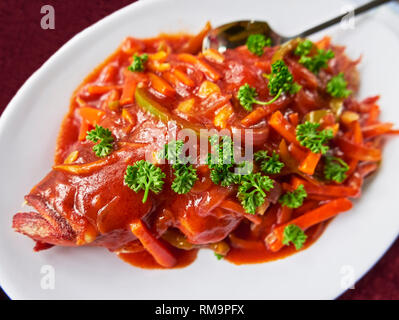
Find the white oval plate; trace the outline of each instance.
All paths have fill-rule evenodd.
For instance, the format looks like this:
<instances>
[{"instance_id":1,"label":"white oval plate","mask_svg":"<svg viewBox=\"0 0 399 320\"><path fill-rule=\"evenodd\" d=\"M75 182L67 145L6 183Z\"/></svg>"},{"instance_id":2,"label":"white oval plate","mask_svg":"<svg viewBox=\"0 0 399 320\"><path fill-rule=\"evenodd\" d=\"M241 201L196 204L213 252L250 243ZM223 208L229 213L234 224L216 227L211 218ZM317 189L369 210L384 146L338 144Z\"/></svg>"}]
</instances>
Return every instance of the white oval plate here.
<instances>
[{"instance_id":1,"label":"white oval plate","mask_svg":"<svg viewBox=\"0 0 399 320\"><path fill-rule=\"evenodd\" d=\"M311 0L306 1L204 0L199 1L175 0L154 1L146 0L131 5L113 14L74 37L41 67L24 85L11 102L0 119L0 284L12 299L261 299L332 299L344 291L349 283L361 277L381 256L397 236L399 229L399 204L397 198L399 139L393 139L386 147L382 167L353 209L334 220L319 241L307 250L283 260L270 263L239 266L216 260L210 251L201 252L196 262L185 269L171 270L144 270L130 266L103 248L56 248L38 253L32 252L33 241L11 230L12 215L21 209L22 197L50 170L57 133L62 119L67 110L71 93L88 73L111 53L126 36L149 37L161 32L198 31L208 19L215 25L238 19L263 19L269 21L274 28L285 34L295 33L340 13L344 2ZM361 18L353 30L332 29L324 33L331 33L335 42L348 45L348 53L353 57L364 54L360 67L362 83L360 97L381 93L383 119L399 123L399 111L397 103L397 87L399 40L385 24L384 10ZM55 278L54 289L47 280L53 270ZM394 14L388 19L398 19Z\"/></svg>"}]
</instances>

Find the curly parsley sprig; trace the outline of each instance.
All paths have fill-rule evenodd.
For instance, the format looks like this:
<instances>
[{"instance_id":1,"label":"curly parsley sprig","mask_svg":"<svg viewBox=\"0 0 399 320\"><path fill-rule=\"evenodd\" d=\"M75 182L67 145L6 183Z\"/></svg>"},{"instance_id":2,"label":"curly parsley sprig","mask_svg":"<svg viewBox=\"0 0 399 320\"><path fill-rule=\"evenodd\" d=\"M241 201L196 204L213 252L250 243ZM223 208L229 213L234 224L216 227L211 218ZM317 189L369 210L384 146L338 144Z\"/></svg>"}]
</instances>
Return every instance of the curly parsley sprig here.
<instances>
[{"instance_id":1,"label":"curly parsley sprig","mask_svg":"<svg viewBox=\"0 0 399 320\"><path fill-rule=\"evenodd\" d=\"M267 176L263 176L259 173L250 173L252 174L245 175L241 177L241 183L238 188L237 196L246 212L250 214L255 214L256 208L260 206L264 203L266 196L266 192L273 188L275 182Z\"/></svg>"},{"instance_id":2,"label":"curly parsley sprig","mask_svg":"<svg viewBox=\"0 0 399 320\"><path fill-rule=\"evenodd\" d=\"M239 101L241 106L246 110L248 111L252 111L252 105L255 104L264 105L268 105L272 103L278 99L279 95L277 95L272 99L268 101L262 101L255 99L258 95L255 88L251 87L246 82L246 84L240 87L238 91L237 97Z\"/></svg>"},{"instance_id":3,"label":"curly parsley sprig","mask_svg":"<svg viewBox=\"0 0 399 320\"><path fill-rule=\"evenodd\" d=\"M269 80L268 86L270 95L275 96L274 101L284 92L290 94L294 94L298 92L302 87L294 81L293 76L286 65L283 60L279 60L272 64L271 69L271 73L267 75L263 75Z\"/></svg>"},{"instance_id":4,"label":"curly parsley sprig","mask_svg":"<svg viewBox=\"0 0 399 320\"><path fill-rule=\"evenodd\" d=\"M293 209L301 207L305 198L307 197L307 193L303 185L299 185L297 189L291 192L286 193L280 197L279 202L284 206L286 206Z\"/></svg>"},{"instance_id":5,"label":"curly parsley sprig","mask_svg":"<svg viewBox=\"0 0 399 320\"><path fill-rule=\"evenodd\" d=\"M344 74L341 72L336 76L332 77L328 83L327 82L326 90L332 97L341 98L347 98L352 92L353 91L347 89L347 82L344 78Z\"/></svg>"},{"instance_id":6,"label":"curly parsley sprig","mask_svg":"<svg viewBox=\"0 0 399 320\"><path fill-rule=\"evenodd\" d=\"M210 138L210 142L214 149L214 153L208 155L208 165L211 170L210 175L211 180L216 184L227 187L236 184L238 187L237 197L240 201L245 211L250 214L255 214L257 208L265 202L266 196L266 192L273 188L275 182L267 176L262 176L261 173L253 173L253 163L245 161L239 164L235 163L233 151L234 147L233 143L230 137L226 136L221 137L222 141L219 143L219 136L215 135Z\"/></svg>"},{"instance_id":7,"label":"curly parsley sprig","mask_svg":"<svg viewBox=\"0 0 399 320\"><path fill-rule=\"evenodd\" d=\"M144 203L146 202L148 197L149 191L155 192L155 194L159 193L162 189L164 183L165 173L158 167L153 164L148 162L144 160L139 160L133 165L128 165L124 178L125 184L137 194L140 190L144 190L144 195L142 201Z\"/></svg>"},{"instance_id":8,"label":"curly parsley sprig","mask_svg":"<svg viewBox=\"0 0 399 320\"><path fill-rule=\"evenodd\" d=\"M264 35L260 34L253 34L248 37L246 44L248 50L258 56L261 56L264 52L264 47L270 47L272 43L271 42L271 38L266 38Z\"/></svg>"},{"instance_id":9,"label":"curly parsley sprig","mask_svg":"<svg viewBox=\"0 0 399 320\"><path fill-rule=\"evenodd\" d=\"M254 156L255 161L259 162L260 164L260 168L264 173L271 174L278 174L284 166L283 162L279 161L280 157L274 150L271 156L269 156L267 151L262 150L255 153Z\"/></svg>"},{"instance_id":10,"label":"curly parsley sprig","mask_svg":"<svg viewBox=\"0 0 399 320\"><path fill-rule=\"evenodd\" d=\"M313 42L307 39L299 43L294 51L294 54L298 56L306 56L309 54L313 47Z\"/></svg>"},{"instance_id":11,"label":"curly parsley sprig","mask_svg":"<svg viewBox=\"0 0 399 320\"><path fill-rule=\"evenodd\" d=\"M183 194L187 193L191 190L198 178L196 169L190 164L185 162L188 162L188 158L184 158L182 151L184 144L183 140L175 140L177 141L172 141L165 145L163 150L160 154L160 157L166 159L171 163L175 163L172 166L174 172L175 178L172 183L171 187L173 191L179 194Z\"/></svg>"},{"instance_id":12,"label":"curly parsley sprig","mask_svg":"<svg viewBox=\"0 0 399 320\"><path fill-rule=\"evenodd\" d=\"M145 67L145 63L147 62L148 58L148 54L143 54L140 56L136 54L134 54L132 63L128 68L129 71L135 72L139 72L144 71Z\"/></svg>"},{"instance_id":13,"label":"curly parsley sprig","mask_svg":"<svg viewBox=\"0 0 399 320\"><path fill-rule=\"evenodd\" d=\"M309 56L309 55L315 45L309 40L304 40L303 42L299 43L297 47L294 52L294 54L300 56L299 60L298 62L304 65L307 69L316 74L323 68L326 68L330 59L334 58L335 55L333 51L331 50L318 49L316 54Z\"/></svg>"},{"instance_id":14,"label":"curly parsley sprig","mask_svg":"<svg viewBox=\"0 0 399 320\"><path fill-rule=\"evenodd\" d=\"M349 169L348 165L345 161L340 158L331 156L326 156L325 160L324 171L324 175L326 179L334 181L338 183L342 183L347 177L346 173Z\"/></svg>"},{"instance_id":15,"label":"curly parsley sprig","mask_svg":"<svg viewBox=\"0 0 399 320\"><path fill-rule=\"evenodd\" d=\"M173 165L173 166L175 178L172 183L171 187L173 191L179 194L185 194L189 192L191 190L198 178L196 170L192 165L177 164Z\"/></svg>"},{"instance_id":16,"label":"curly parsley sprig","mask_svg":"<svg viewBox=\"0 0 399 320\"><path fill-rule=\"evenodd\" d=\"M324 144L328 143L333 137L333 131L330 129L326 129L319 131L320 124L307 121L306 122L297 126L296 131L296 137L300 144L305 147L309 149L314 153L320 153L325 154L330 147Z\"/></svg>"},{"instance_id":17,"label":"curly parsley sprig","mask_svg":"<svg viewBox=\"0 0 399 320\"><path fill-rule=\"evenodd\" d=\"M292 242L297 250L301 249L306 241L307 237L303 230L301 228L294 224L289 224L291 225L288 225L284 228L283 237L282 243L285 245L289 245L290 242Z\"/></svg>"},{"instance_id":18,"label":"curly parsley sprig","mask_svg":"<svg viewBox=\"0 0 399 320\"><path fill-rule=\"evenodd\" d=\"M95 129L88 131L87 132L86 140L89 140L95 143L97 143L93 146L93 150L98 157L104 157L108 155L112 152L114 139L112 136L112 132L108 129L104 128L101 126L96 125Z\"/></svg>"},{"instance_id":19,"label":"curly parsley sprig","mask_svg":"<svg viewBox=\"0 0 399 320\"><path fill-rule=\"evenodd\" d=\"M237 175L233 172L235 164L234 155L234 149L233 142L230 137L226 136L221 137L221 141L219 142L219 135L213 135L209 140L214 152L208 154L207 163L208 167L211 169L210 176L211 180L216 184L226 187L236 183L237 179Z\"/></svg>"},{"instance_id":20,"label":"curly parsley sprig","mask_svg":"<svg viewBox=\"0 0 399 320\"><path fill-rule=\"evenodd\" d=\"M166 159L167 160L171 163L182 163L184 159L182 159L182 151L184 144L185 143L181 140L176 140L172 141L167 144L165 144L163 150L159 153L159 157L162 159Z\"/></svg>"}]
</instances>

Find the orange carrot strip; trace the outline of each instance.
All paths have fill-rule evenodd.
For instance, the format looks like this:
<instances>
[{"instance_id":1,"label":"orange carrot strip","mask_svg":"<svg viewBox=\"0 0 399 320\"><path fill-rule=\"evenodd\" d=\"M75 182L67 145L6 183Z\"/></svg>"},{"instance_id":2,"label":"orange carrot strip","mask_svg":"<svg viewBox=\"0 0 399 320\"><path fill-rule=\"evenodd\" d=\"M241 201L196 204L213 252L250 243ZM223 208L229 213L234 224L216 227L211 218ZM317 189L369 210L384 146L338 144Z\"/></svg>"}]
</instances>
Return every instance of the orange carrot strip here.
<instances>
[{"instance_id":1,"label":"orange carrot strip","mask_svg":"<svg viewBox=\"0 0 399 320\"><path fill-rule=\"evenodd\" d=\"M354 173L357 168L357 166L359 162L359 160L355 159L351 159L348 163L349 169L346 173L347 177L349 177Z\"/></svg>"},{"instance_id":2,"label":"orange carrot strip","mask_svg":"<svg viewBox=\"0 0 399 320\"><path fill-rule=\"evenodd\" d=\"M366 124L369 125L373 124L373 123L377 122L380 114L380 109L378 105L376 104L375 104L371 106L369 112L369 116L366 121Z\"/></svg>"},{"instance_id":3,"label":"orange carrot strip","mask_svg":"<svg viewBox=\"0 0 399 320\"><path fill-rule=\"evenodd\" d=\"M168 71L163 73L163 77L170 83L171 83L176 86L183 85L190 87L194 87L195 85L194 81L189 78L186 74L178 70L174 70L170 72Z\"/></svg>"},{"instance_id":4,"label":"orange carrot strip","mask_svg":"<svg viewBox=\"0 0 399 320\"><path fill-rule=\"evenodd\" d=\"M124 83L123 89L120 101L120 105L132 104L134 101L134 97L135 91L137 84L137 79L134 77L127 77Z\"/></svg>"},{"instance_id":5,"label":"orange carrot strip","mask_svg":"<svg viewBox=\"0 0 399 320\"><path fill-rule=\"evenodd\" d=\"M317 186L310 183L300 178L294 177L292 181L293 188L296 189L302 184L309 195L326 196L332 198L350 197L354 197L358 196L358 189L351 187L339 185L338 186L334 185L321 185Z\"/></svg>"},{"instance_id":6,"label":"orange carrot strip","mask_svg":"<svg viewBox=\"0 0 399 320\"><path fill-rule=\"evenodd\" d=\"M319 206L319 201L309 200L311 199L307 198L306 199L301 207L298 208L294 211L296 216L301 215L309 211L314 209Z\"/></svg>"},{"instance_id":7,"label":"orange carrot strip","mask_svg":"<svg viewBox=\"0 0 399 320\"><path fill-rule=\"evenodd\" d=\"M277 214L277 224L281 224L285 223L290 220L292 215L293 209L290 208L286 206L280 206L280 207Z\"/></svg>"},{"instance_id":8,"label":"orange carrot strip","mask_svg":"<svg viewBox=\"0 0 399 320\"><path fill-rule=\"evenodd\" d=\"M89 131L89 125L87 121L83 120L82 120L79 132L78 140L80 141L84 141L85 140L87 135L87 131Z\"/></svg>"},{"instance_id":9,"label":"orange carrot strip","mask_svg":"<svg viewBox=\"0 0 399 320\"><path fill-rule=\"evenodd\" d=\"M301 162L307 157L308 153L308 152L304 150L304 149L293 143L291 143L288 148L291 155L299 162Z\"/></svg>"},{"instance_id":10,"label":"orange carrot strip","mask_svg":"<svg viewBox=\"0 0 399 320\"><path fill-rule=\"evenodd\" d=\"M285 227L292 224L296 225L303 230L305 230L313 226L329 219L343 212L350 210L352 207L352 203L348 199L344 198L339 198L332 201L304 214L303 215L284 224L274 229L265 239L266 247L273 252L277 252L284 246L282 242L283 240Z\"/></svg>"},{"instance_id":11,"label":"orange carrot strip","mask_svg":"<svg viewBox=\"0 0 399 320\"><path fill-rule=\"evenodd\" d=\"M392 128L393 127L393 123L378 123L376 124L369 125L367 126L362 128L362 132L365 138L369 138L388 133Z\"/></svg>"},{"instance_id":12,"label":"orange carrot strip","mask_svg":"<svg viewBox=\"0 0 399 320\"><path fill-rule=\"evenodd\" d=\"M183 72L177 69L174 69L172 72L179 81L186 85L190 87L194 87L195 86L195 82L190 78Z\"/></svg>"},{"instance_id":13,"label":"orange carrot strip","mask_svg":"<svg viewBox=\"0 0 399 320\"><path fill-rule=\"evenodd\" d=\"M137 237L143 246L153 257L156 261L158 263L162 266L168 268L173 267L177 262L176 258L173 255L167 248L163 242L152 235L150 231L144 223L140 220L130 224L130 229L133 234Z\"/></svg>"},{"instance_id":14,"label":"orange carrot strip","mask_svg":"<svg viewBox=\"0 0 399 320\"><path fill-rule=\"evenodd\" d=\"M381 149L370 148L354 143L343 137L336 138L336 142L340 149L344 152L345 156L355 159L363 161L381 161Z\"/></svg>"},{"instance_id":15,"label":"orange carrot strip","mask_svg":"<svg viewBox=\"0 0 399 320\"><path fill-rule=\"evenodd\" d=\"M322 154L318 153L309 152L304 160L300 163L299 168L299 170L307 174L312 175L313 175L316 167L321 157L321 155Z\"/></svg>"},{"instance_id":16,"label":"orange carrot strip","mask_svg":"<svg viewBox=\"0 0 399 320\"><path fill-rule=\"evenodd\" d=\"M292 113L288 116L290 121L292 125L296 127L297 126L299 121L299 117L298 113Z\"/></svg>"},{"instance_id":17,"label":"orange carrot strip","mask_svg":"<svg viewBox=\"0 0 399 320\"><path fill-rule=\"evenodd\" d=\"M211 48L204 51L203 52L204 57L208 60L218 63L223 63L225 59L223 55L216 50Z\"/></svg>"},{"instance_id":18,"label":"orange carrot strip","mask_svg":"<svg viewBox=\"0 0 399 320\"><path fill-rule=\"evenodd\" d=\"M182 53L178 55L178 59L181 61L188 63L194 66L204 73L205 75L209 77L213 80L218 80L222 77L221 76L216 70L205 62L194 56L190 54L184 53Z\"/></svg>"},{"instance_id":19,"label":"orange carrot strip","mask_svg":"<svg viewBox=\"0 0 399 320\"><path fill-rule=\"evenodd\" d=\"M352 123L353 127L353 141L354 143L362 145L363 143L363 138L362 129L361 129L359 121L355 121Z\"/></svg>"},{"instance_id":20,"label":"orange carrot strip","mask_svg":"<svg viewBox=\"0 0 399 320\"><path fill-rule=\"evenodd\" d=\"M111 90L106 99L103 101L102 105L102 109L107 110L105 109L110 109L114 111L116 111L117 110L119 106L119 102L120 94L118 90L114 89L112 90Z\"/></svg>"},{"instance_id":21,"label":"orange carrot strip","mask_svg":"<svg viewBox=\"0 0 399 320\"><path fill-rule=\"evenodd\" d=\"M112 65L107 65L103 70L101 73L100 78L103 83L114 81L117 73L118 69L116 66Z\"/></svg>"},{"instance_id":22,"label":"orange carrot strip","mask_svg":"<svg viewBox=\"0 0 399 320\"><path fill-rule=\"evenodd\" d=\"M175 93L175 89L166 81L160 77L153 73L148 73L149 78L151 83L152 88L158 92L166 96L173 96Z\"/></svg>"},{"instance_id":23,"label":"orange carrot strip","mask_svg":"<svg viewBox=\"0 0 399 320\"><path fill-rule=\"evenodd\" d=\"M105 116L105 112L101 110L95 108L87 107L83 107L79 109L78 110L78 111L81 117L91 125L94 126L99 123L101 119Z\"/></svg>"},{"instance_id":24,"label":"orange carrot strip","mask_svg":"<svg viewBox=\"0 0 399 320\"><path fill-rule=\"evenodd\" d=\"M323 38L315 43L318 48L321 49L325 49L329 46L331 41L331 37L329 36L324 36Z\"/></svg>"},{"instance_id":25,"label":"orange carrot strip","mask_svg":"<svg viewBox=\"0 0 399 320\"><path fill-rule=\"evenodd\" d=\"M108 92L116 88L116 86L106 86L92 85L87 88L88 93L93 94L103 94Z\"/></svg>"},{"instance_id":26,"label":"orange carrot strip","mask_svg":"<svg viewBox=\"0 0 399 320\"><path fill-rule=\"evenodd\" d=\"M286 99L279 99L273 103L269 105L263 106L257 108L241 120L241 122L244 126L248 127L256 124L263 119L275 111L284 107L292 99L288 99L284 98Z\"/></svg>"},{"instance_id":27,"label":"orange carrot strip","mask_svg":"<svg viewBox=\"0 0 399 320\"><path fill-rule=\"evenodd\" d=\"M173 72L167 71L162 74L162 75L165 80L177 87L179 85L183 83L172 73Z\"/></svg>"},{"instance_id":28,"label":"orange carrot strip","mask_svg":"<svg viewBox=\"0 0 399 320\"><path fill-rule=\"evenodd\" d=\"M262 107L258 107L253 111L241 120L241 122L243 125L248 127L257 123L265 117L267 116L267 114L266 110Z\"/></svg>"},{"instance_id":29,"label":"orange carrot strip","mask_svg":"<svg viewBox=\"0 0 399 320\"><path fill-rule=\"evenodd\" d=\"M275 111L277 112L274 112L269 121L269 125L274 129L283 137L290 142L299 145L299 143L296 138L296 135L295 128L285 119L280 111Z\"/></svg>"},{"instance_id":30,"label":"orange carrot strip","mask_svg":"<svg viewBox=\"0 0 399 320\"><path fill-rule=\"evenodd\" d=\"M279 154L287 169L289 169L292 173L296 173L302 177L311 184L315 186L320 186L321 184L322 183L315 179L311 176L300 171L299 172L298 166L299 166L298 162L296 158L292 157L290 152L289 151L286 143L284 139L282 139L279 145Z\"/></svg>"},{"instance_id":31,"label":"orange carrot strip","mask_svg":"<svg viewBox=\"0 0 399 320\"><path fill-rule=\"evenodd\" d=\"M210 22L208 21L203 29L196 35L190 39L187 43L183 45L179 52L182 52L194 54L201 50L203 40L206 35L211 29L212 28Z\"/></svg>"},{"instance_id":32,"label":"orange carrot strip","mask_svg":"<svg viewBox=\"0 0 399 320\"><path fill-rule=\"evenodd\" d=\"M361 101L362 104L374 104L378 101L380 97L379 95L374 95L376 96L371 96L366 98Z\"/></svg>"}]
</instances>

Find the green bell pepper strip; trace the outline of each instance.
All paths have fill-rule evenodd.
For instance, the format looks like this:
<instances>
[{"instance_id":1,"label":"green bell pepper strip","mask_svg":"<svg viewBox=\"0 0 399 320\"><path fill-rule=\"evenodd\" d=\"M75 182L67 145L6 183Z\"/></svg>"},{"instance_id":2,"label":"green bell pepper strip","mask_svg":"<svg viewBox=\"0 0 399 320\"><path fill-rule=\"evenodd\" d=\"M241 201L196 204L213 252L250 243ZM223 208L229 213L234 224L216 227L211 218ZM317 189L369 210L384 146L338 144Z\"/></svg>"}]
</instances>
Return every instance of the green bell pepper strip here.
<instances>
[{"instance_id":1,"label":"green bell pepper strip","mask_svg":"<svg viewBox=\"0 0 399 320\"><path fill-rule=\"evenodd\" d=\"M135 99L139 107L144 111L149 113L160 120L166 124L170 121L174 121L180 128L185 129L190 129L194 131L198 135L200 135L200 127L194 124L171 113L168 109L164 107L156 101L149 97L145 89L137 87L135 91Z\"/></svg>"}]
</instances>

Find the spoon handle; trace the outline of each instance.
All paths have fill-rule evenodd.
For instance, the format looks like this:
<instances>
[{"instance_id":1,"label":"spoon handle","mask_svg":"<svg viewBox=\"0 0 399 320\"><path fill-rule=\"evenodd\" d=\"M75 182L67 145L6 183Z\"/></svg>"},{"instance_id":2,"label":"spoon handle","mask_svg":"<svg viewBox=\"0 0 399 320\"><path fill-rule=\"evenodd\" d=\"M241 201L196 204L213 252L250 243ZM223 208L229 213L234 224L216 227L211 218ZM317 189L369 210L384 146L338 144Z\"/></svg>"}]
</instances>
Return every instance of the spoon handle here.
<instances>
[{"instance_id":1,"label":"spoon handle","mask_svg":"<svg viewBox=\"0 0 399 320\"><path fill-rule=\"evenodd\" d=\"M342 20L342 18L348 14L349 13L345 13L340 15L321 24L311 28L303 32L296 36L294 37L306 37L319 31L338 23ZM353 12L355 16L365 12L371 9L391 1L392 0L373 0L357 8Z\"/></svg>"}]
</instances>

